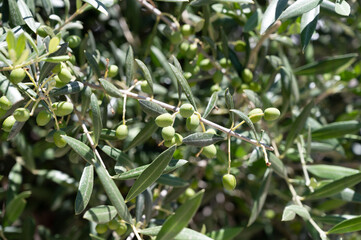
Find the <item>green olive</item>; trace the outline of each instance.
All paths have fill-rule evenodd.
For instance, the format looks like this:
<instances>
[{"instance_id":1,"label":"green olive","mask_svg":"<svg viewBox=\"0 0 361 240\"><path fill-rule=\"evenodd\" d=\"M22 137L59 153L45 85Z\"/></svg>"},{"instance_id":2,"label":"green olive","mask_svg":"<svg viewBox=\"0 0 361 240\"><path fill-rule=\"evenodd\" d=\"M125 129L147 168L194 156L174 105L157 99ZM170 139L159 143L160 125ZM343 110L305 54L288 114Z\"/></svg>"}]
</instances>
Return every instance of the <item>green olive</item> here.
<instances>
[{"instance_id":1,"label":"green olive","mask_svg":"<svg viewBox=\"0 0 361 240\"><path fill-rule=\"evenodd\" d=\"M10 101L6 96L2 96L0 99L0 108L7 111L8 110L12 107L12 103Z\"/></svg>"},{"instance_id":2,"label":"green olive","mask_svg":"<svg viewBox=\"0 0 361 240\"><path fill-rule=\"evenodd\" d=\"M190 46L188 42L184 41L186 42L182 42L179 47L180 51L181 54L184 55L186 54Z\"/></svg>"},{"instance_id":3,"label":"green olive","mask_svg":"<svg viewBox=\"0 0 361 240\"><path fill-rule=\"evenodd\" d=\"M244 52L246 48L246 43L244 41L240 40L239 40L235 43L234 48L234 50L238 52Z\"/></svg>"},{"instance_id":4,"label":"green olive","mask_svg":"<svg viewBox=\"0 0 361 240\"><path fill-rule=\"evenodd\" d=\"M262 109L258 108L256 108L252 110L248 113L248 116L251 120L254 124L255 123L261 120L263 115L263 113Z\"/></svg>"},{"instance_id":5,"label":"green olive","mask_svg":"<svg viewBox=\"0 0 361 240\"><path fill-rule=\"evenodd\" d=\"M197 53L198 48L197 43L194 43L190 44L188 49L186 53L186 58L190 59L194 59Z\"/></svg>"},{"instance_id":6,"label":"green olive","mask_svg":"<svg viewBox=\"0 0 361 240\"><path fill-rule=\"evenodd\" d=\"M56 65L52 70L53 73L56 74L57 74L61 71L62 67L60 63Z\"/></svg>"},{"instance_id":7,"label":"green olive","mask_svg":"<svg viewBox=\"0 0 361 240\"><path fill-rule=\"evenodd\" d=\"M207 129L206 132L206 133L210 133L216 135L217 134L215 129L209 128L211 129Z\"/></svg>"},{"instance_id":8,"label":"green olive","mask_svg":"<svg viewBox=\"0 0 361 240\"><path fill-rule=\"evenodd\" d=\"M119 228L115 230L118 235L120 236L126 233L127 231L127 225L125 223L121 223L119 227L117 227Z\"/></svg>"},{"instance_id":9,"label":"green olive","mask_svg":"<svg viewBox=\"0 0 361 240\"><path fill-rule=\"evenodd\" d=\"M107 224L97 224L95 228L95 229L98 234L105 234L103 233L107 232L108 228Z\"/></svg>"},{"instance_id":10,"label":"green olive","mask_svg":"<svg viewBox=\"0 0 361 240\"><path fill-rule=\"evenodd\" d=\"M17 108L14 112L13 114L16 120L16 121L20 122L24 122L28 120L30 117L30 111L28 109L24 108Z\"/></svg>"},{"instance_id":11,"label":"green olive","mask_svg":"<svg viewBox=\"0 0 361 240\"><path fill-rule=\"evenodd\" d=\"M72 75L70 71L65 67L63 67L59 73L58 76L60 80L64 83L69 83L72 78Z\"/></svg>"},{"instance_id":12,"label":"green olive","mask_svg":"<svg viewBox=\"0 0 361 240\"><path fill-rule=\"evenodd\" d=\"M39 112L36 118L36 122L38 126L44 126L49 123L49 122L51 119L52 115L46 110L43 110Z\"/></svg>"},{"instance_id":13,"label":"green olive","mask_svg":"<svg viewBox=\"0 0 361 240\"><path fill-rule=\"evenodd\" d=\"M75 48L79 46L81 41L81 38L79 36L75 35L71 35L67 37L66 40L67 41L70 48Z\"/></svg>"},{"instance_id":14,"label":"green olive","mask_svg":"<svg viewBox=\"0 0 361 240\"><path fill-rule=\"evenodd\" d=\"M218 70L214 73L214 74L212 78L213 78L213 82L217 84L221 82L223 78L223 74L222 71Z\"/></svg>"},{"instance_id":15,"label":"green olive","mask_svg":"<svg viewBox=\"0 0 361 240\"><path fill-rule=\"evenodd\" d=\"M210 159L214 157L217 153L217 150L214 144L204 147L203 148L202 154L208 158Z\"/></svg>"},{"instance_id":16,"label":"green olive","mask_svg":"<svg viewBox=\"0 0 361 240\"><path fill-rule=\"evenodd\" d=\"M236 184L236 179L234 175L230 174L225 174L224 176L223 174L222 182L225 189L231 191L235 189L237 182Z\"/></svg>"},{"instance_id":17,"label":"green olive","mask_svg":"<svg viewBox=\"0 0 361 240\"><path fill-rule=\"evenodd\" d=\"M170 147L174 145L175 143L176 145L176 141L174 136L171 140L165 140L163 144L164 146L169 148Z\"/></svg>"},{"instance_id":18,"label":"green olive","mask_svg":"<svg viewBox=\"0 0 361 240\"><path fill-rule=\"evenodd\" d=\"M167 127L172 125L173 123L173 119L172 115L168 113L165 113L160 115L155 119L155 123L156 123L158 127Z\"/></svg>"},{"instance_id":19,"label":"green olive","mask_svg":"<svg viewBox=\"0 0 361 240\"><path fill-rule=\"evenodd\" d=\"M44 25L40 25L37 29L36 32L39 36L43 37L43 38L48 36L49 35L54 31L51 30L53 29L48 26Z\"/></svg>"},{"instance_id":20,"label":"green olive","mask_svg":"<svg viewBox=\"0 0 361 240\"><path fill-rule=\"evenodd\" d=\"M117 219L113 219L107 223L109 229L112 230L117 230L120 226L121 225L119 221Z\"/></svg>"},{"instance_id":21,"label":"green olive","mask_svg":"<svg viewBox=\"0 0 361 240\"><path fill-rule=\"evenodd\" d=\"M185 104L184 104L180 107L179 111L180 115L184 118L187 118L193 115L194 111L194 109L192 105L188 103Z\"/></svg>"},{"instance_id":22,"label":"green olive","mask_svg":"<svg viewBox=\"0 0 361 240\"><path fill-rule=\"evenodd\" d=\"M141 89L143 92L151 95L153 93L151 88L146 80L145 80L141 82Z\"/></svg>"},{"instance_id":23,"label":"green olive","mask_svg":"<svg viewBox=\"0 0 361 240\"><path fill-rule=\"evenodd\" d=\"M183 38L182 33L178 31L176 31L172 33L170 37L171 43L175 45L177 45L182 42Z\"/></svg>"},{"instance_id":24,"label":"green olive","mask_svg":"<svg viewBox=\"0 0 361 240\"><path fill-rule=\"evenodd\" d=\"M199 64L200 68L203 70L207 71L213 68L212 61L211 63L210 59L206 58L204 59L202 59Z\"/></svg>"},{"instance_id":25,"label":"green olive","mask_svg":"<svg viewBox=\"0 0 361 240\"><path fill-rule=\"evenodd\" d=\"M12 70L10 74L10 81L14 84L21 83L19 82L23 81L26 76L26 74L25 70L21 68L17 68L17 69Z\"/></svg>"},{"instance_id":26,"label":"green olive","mask_svg":"<svg viewBox=\"0 0 361 240\"><path fill-rule=\"evenodd\" d=\"M52 107L56 115L60 117L68 115L72 113L74 108L73 104L69 102L61 101L63 102L56 102L52 104Z\"/></svg>"},{"instance_id":27,"label":"green olive","mask_svg":"<svg viewBox=\"0 0 361 240\"><path fill-rule=\"evenodd\" d=\"M65 135L66 137L66 133L64 131L60 130L56 131L53 135L53 138L54 142L57 147L62 148L66 146L67 144L67 143L62 137L62 135Z\"/></svg>"},{"instance_id":28,"label":"green olive","mask_svg":"<svg viewBox=\"0 0 361 240\"><path fill-rule=\"evenodd\" d=\"M186 122L186 126L188 130L192 131L196 129L199 125L199 117L197 115L193 114L193 115L188 118L187 118Z\"/></svg>"},{"instance_id":29,"label":"green olive","mask_svg":"<svg viewBox=\"0 0 361 240\"><path fill-rule=\"evenodd\" d=\"M62 82L58 76L59 75L55 75L54 77L55 83L55 87L60 88L66 85L66 83Z\"/></svg>"},{"instance_id":30,"label":"green olive","mask_svg":"<svg viewBox=\"0 0 361 240\"><path fill-rule=\"evenodd\" d=\"M178 133L176 133L174 137L175 141L175 143L178 145L176 146L180 146L183 142L183 138L182 135L181 135Z\"/></svg>"},{"instance_id":31,"label":"green olive","mask_svg":"<svg viewBox=\"0 0 361 240\"><path fill-rule=\"evenodd\" d=\"M121 140L125 139L128 135L128 126L123 124L121 125L119 125L116 130L116 137L120 140Z\"/></svg>"},{"instance_id":32,"label":"green olive","mask_svg":"<svg viewBox=\"0 0 361 240\"><path fill-rule=\"evenodd\" d=\"M242 78L245 83L249 83L252 82L253 78L253 74L251 70L247 68L245 68L242 72Z\"/></svg>"},{"instance_id":33,"label":"green olive","mask_svg":"<svg viewBox=\"0 0 361 240\"><path fill-rule=\"evenodd\" d=\"M192 73L190 72L184 72L183 75L185 78L186 79L188 80L189 79L192 77Z\"/></svg>"},{"instance_id":34,"label":"green olive","mask_svg":"<svg viewBox=\"0 0 361 240\"><path fill-rule=\"evenodd\" d=\"M181 32L184 37L186 37L190 36L193 32L192 26L188 24L185 24L181 26Z\"/></svg>"},{"instance_id":35,"label":"green olive","mask_svg":"<svg viewBox=\"0 0 361 240\"><path fill-rule=\"evenodd\" d=\"M112 78L116 76L117 75L119 70L118 66L114 65L110 65L108 69L108 77Z\"/></svg>"},{"instance_id":36,"label":"green olive","mask_svg":"<svg viewBox=\"0 0 361 240\"><path fill-rule=\"evenodd\" d=\"M3 122L2 127L3 131L8 132L10 132L12 128L16 121L15 117L12 115L10 116L8 116Z\"/></svg>"},{"instance_id":37,"label":"green olive","mask_svg":"<svg viewBox=\"0 0 361 240\"><path fill-rule=\"evenodd\" d=\"M169 141L173 139L171 138L173 138L175 134L175 129L171 126L167 126L169 127L165 127L163 128L161 133L163 138L165 141Z\"/></svg>"},{"instance_id":38,"label":"green olive","mask_svg":"<svg viewBox=\"0 0 361 240\"><path fill-rule=\"evenodd\" d=\"M278 119L280 115L280 111L276 108L273 107L265 109L264 114L264 119L267 121L273 121Z\"/></svg>"},{"instance_id":39,"label":"green olive","mask_svg":"<svg viewBox=\"0 0 361 240\"><path fill-rule=\"evenodd\" d=\"M219 65L220 63L221 67L226 68L230 67L232 64L230 59L222 58L219 60Z\"/></svg>"}]
</instances>

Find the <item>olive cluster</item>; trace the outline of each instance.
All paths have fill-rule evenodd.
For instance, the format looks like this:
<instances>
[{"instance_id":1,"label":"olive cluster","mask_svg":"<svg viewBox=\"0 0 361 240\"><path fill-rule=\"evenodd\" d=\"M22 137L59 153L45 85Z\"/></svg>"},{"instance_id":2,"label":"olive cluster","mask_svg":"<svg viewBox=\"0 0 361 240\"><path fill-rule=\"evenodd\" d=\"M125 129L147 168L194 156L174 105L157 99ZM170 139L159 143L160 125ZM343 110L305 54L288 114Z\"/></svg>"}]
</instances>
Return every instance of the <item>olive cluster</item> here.
<instances>
[{"instance_id":1,"label":"olive cluster","mask_svg":"<svg viewBox=\"0 0 361 240\"><path fill-rule=\"evenodd\" d=\"M107 223L98 223L95 228L95 229L98 234L102 234L106 233L109 230L115 231L119 237L120 236L121 236L127 232L128 228L125 222L121 220L117 217L118 218L113 219Z\"/></svg>"}]
</instances>

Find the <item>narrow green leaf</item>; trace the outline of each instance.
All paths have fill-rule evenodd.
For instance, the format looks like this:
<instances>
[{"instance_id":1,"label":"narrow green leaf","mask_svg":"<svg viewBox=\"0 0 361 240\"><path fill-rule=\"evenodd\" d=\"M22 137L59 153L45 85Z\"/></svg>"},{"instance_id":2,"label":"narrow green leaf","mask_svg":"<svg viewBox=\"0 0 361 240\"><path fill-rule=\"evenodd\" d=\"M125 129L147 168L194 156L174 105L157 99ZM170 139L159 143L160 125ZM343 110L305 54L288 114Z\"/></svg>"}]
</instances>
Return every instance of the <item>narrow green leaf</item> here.
<instances>
[{"instance_id":1,"label":"narrow green leaf","mask_svg":"<svg viewBox=\"0 0 361 240\"><path fill-rule=\"evenodd\" d=\"M154 132L158 129L158 126L156 125L154 120L152 120L148 122L144 127L128 145L124 150L125 152L133 148L142 144L149 139Z\"/></svg>"},{"instance_id":2,"label":"narrow green leaf","mask_svg":"<svg viewBox=\"0 0 361 240\"><path fill-rule=\"evenodd\" d=\"M164 223L157 236L155 240L167 240L172 239L176 236L187 226L189 222L193 217L200 205L202 201L203 193L204 195L204 190L201 190L192 197L190 198L182 205L176 210L175 214L168 217Z\"/></svg>"},{"instance_id":3,"label":"narrow green leaf","mask_svg":"<svg viewBox=\"0 0 361 240\"><path fill-rule=\"evenodd\" d=\"M234 101L232 95L230 93L228 87L225 91L225 99L226 105L229 111L230 110L234 108ZM230 111L229 114L230 114L230 118L232 125L234 122L234 113Z\"/></svg>"},{"instance_id":4,"label":"narrow green leaf","mask_svg":"<svg viewBox=\"0 0 361 240\"><path fill-rule=\"evenodd\" d=\"M243 90L247 97L251 102L255 104L256 107L262 108L263 106L262 100L259 97L255 92L251 90L250 90L247 89Z\"/></svg>"},{"instance_id":5,"label":"narrow green leaf","mask_svg":"<svg viewBox=\"0 0 361 240\"><path fill-rule=\"evenodd\" d=\"M40 83L50 74L52 69L57 65L59 64L57 63L45 62L42 67L40 71L39 82ZM67 51L67 48L68 44L66 43L64 43L60 45L60 48L56 51L50 54L49 57L53 57L65 55Z\"/></svg>"},{"instance_id":6,"label":"narrow green leaf","mask_svg":"<svg viewBox=\"0 0 361 240\"><path fill-rule=\"evenodd\" d=\"M207 236L188 228L184 228L181 232L174 237L174 240L212 240L214 239ZM157 227L153 227L139 230L139 233L149 236L157 236L161 228L161 226L155 226Z\"/></svg>"},{"instance_id":7,"label":"narrow green leaf","mask_svg":"<svg viewBox=\"0 0 361 240\"><path fill-rule=\"evenodd\" d=\"M238 115L241 119L245 121L248 126L250 127L254 134L256 139L258 140L258 136L255 128L253 123L249 118L247 115L240 111L235 109L230 109L231 112L233 112Z\"/></svg>"},{"instance_id":8,"label":"narrow green leaf","mask_svg":"<svg viewBox=\"0 0 361 240\"><path fill-rule=\"evenodd\" d=\"M95 94L93 93L91 96L91 100L90 105L92 113L93 132L94 138L94 144L96 145L98 144L102 129L102 122L100 110L98 102L98 100Z\"/></svg>"},{"instance_id":9,"label":"narrow green leaf","mask_svg":"<svg viewBox=\"0 0 361 240\"><path fill-rule=\"evenodd\" d=\"M189 145L193 146L204 147L215 143L220 141L224 140L224 137L219 136L215 136L215 135L211 133L202 132L198 132L189 135L183 139L183 143Z\"/></svg>"},{"instance_id":10,"label":"narrow green leaf","mask_svg":"<svg viewBox=\"0 0 361 240\"><path fill-rule=\"evenodd\" d=\"M82 142L74 138L67 136L62 136L62 137L73 150L77 153L86 161L90 164L93 164L94 159L92 149Z\"/></svg>"},{"instance_id":11,"label":"narrow green leaf","mask_svg":"<svg viewBox=\"0 0 361 240\"><path fill-rule=\"evenodd\" d=\"M94 207L85 212L83 218L93 222L100 223L106 223L113 219L117 214L117 211L115 207L114 206L106 205L100 205L95 207Z\"/></svg>"},{"instance_id":12,"label":"narrow green leaf","mask_svg":"<svg viewBox=\"0 0 361 240\"><path fill-rule=\"evenodd\" d=\"M339 193L333 196L333 198L340 199L343 201L357 203L361 204L361 194L349 188L346 188Z\"/></svg>"},{"instance_id":13,"label":"narrow green leaf","mask_svg":"<svg viewBox=\"0 0 361 240\"><path fill-rule=\"evenodd\" d=\"M6 41L8 46L8 50L14 49L15 51L16 49L16 39L14 33L13 34L12 30L8 30L7 33L6 37Z\"/></svg>"},{"instance_id":14,"label":"narrow green leaf","mask_svg":"<svg viewBox=\"0 0 361 240\"><path fill-rule=\"evenodd\" d=\"M272 153L269 153L269 161L271 162L271 166L270 167L274 170L276 174L283 178L286 178L287 176L287 172L285 167L282 161L278 158Z\"/></svg>"},{"instance_id":15,"label":"narrow green leaf","mask_svg":"<svg viewBox=\"0 0 361 240\"><path fill-rule=\"evenodd\" d=\"M292 145L294 140L304 127L306 121L309 115L314 104L312 100L308 105L306 105L302 111L293 123L291 127L291 129L287 136L286 141L285 147L285 151Z\"/></svg>"},{"instance_id":16,"label":"narrow green leaf","mask_svg":"<svg viewBox=\"0 0 361 240\"><path fill-rule=\"evenodd\" d=\"M214 240L229 240L236 239L237 236L242 232L243 228L244 227L226 227L228 228L223 228L216 231L213 231L209 233L207 233L207 236L211 237Z\"/></svg>"},{"instance_id":17,"label":"narrow green leaf","mask_svg":"<svg viewBox=\"0 0 361 240\"><path fill-rule=\"evenodd\" d=\"M312 132L312 139L321 139L338 138L342 137L346 134L354 133L360 130L361 126L361 122L354 120L350 120L352 121L344 121L336 122L325 125L320 128L316 129Z\"/></svg>"},{"instance_id":18,"label":"narrow green leaf","mask_svg":"<svg viewBox=\"0 0 361 240\"><path fill-rule=\"evenodd\" d=\"M356 173L358 174L355 174L338 179L319 188L318 188L313 192L306 196L305 195L306 199L318 199L328 197L336 194L342 191L343 189L351 187L355 185L361 181L361 173Z\"/></svg>"},{"instance_id":19,"label":"narrow green leaf","mask_svg":"<svg viewBox=\"0 0 361 240\"><path fill-rule=\"evenodd\" d=\"M104 79L100 78L99 80L100 82L107 94L113 97L114 97L118 98L123 97L123 96L116 86L115 86L110 82Z\"/></svg>"},{"instance_id":20,"label":"narrow green leaf","mask_svg":"<svg viewBox=\"0 0 361 240\"><path fill-rule=\"evenodd\" d=\"M331 228L328 232L328 234L342 234L352 232L360 231L361 229L361 216L345 220L337 224Z\"/></svg>"},{"instance_id":21,"label":"narrow green leaf","mask_svg":"<svg viewBox=\"0 0 361 240\"><path fill-rule=\"evenodd\" d=\"M113 141L118 139L116 135L116 131L114 130L103 128L101 131L100 139L103 140L113 140Z\"/></svg>"},{"instance_id":22,"label":"narrow green leaf","mask_svg":"<svg viewBox=\"0 0 361 240\"><path fill-rule=\"evenodd\" d=\"M9 13L8 11L9 17L8 15L10 24L12 27L24 25L25 23L22 16L18 5L16 0L8 0L7 3L8 1Z\"/></svg>"},{"instance_id":23,"label":"narrow green leaf","mask_svg":"<svg viewBox=\"0 0 361 240\"><path fill-rule=\"evenodd\" d=\"M287 8L283 11L279 18L279 19L284 20L286 19L295 17L304 13L308 12L313 9L317 7L322 1L323 0L298 0L292 4Z\"/></svg>"},{"instance_id":24,"label":"narrow green leaf","mask_svg":"<svg viewBox=\"0 0 361 240\"><path fill-rule=\"evenodd\" d=\"M75 202L75 214L77 215L84 211L88 204L92 193L93 188L94 176L94 170L93 165L91 165L87 163L88 164L84 167L83 172L81 178L79 182L79 186L76 197Z\"/></svg>"},{"instance_id":25,"label":"narrow green leaf","mask_svg":"<svg viewBox=\"0 0 361 240\"><path fill-rule=\"evenodd\" d=\"M145 100L138 100L143 111L149 115L153 117L156 117L164 113L167 113L166 109L165 109L157 104L153 102Z\"/></svg>"},{"instance_id":26,"label":"narrow green leaf","mask_svg":"<svg viewBox=\"0 0 361 240\"><path fill-rule=\"evenodd\" d=\"M133 80L134 72L134 55L133 50L131 46L129 46L127 51L126 54L125 63L126 81L126 85L129 86Z\"/></svg>"},{"instance_id":27,"label":"narrow green leaf","mask_svg":"<svg viewBox=\"0 0 361 240\"><path fill-rule=\"evenodd\" d=\"M141 60L137 59L135 59L135 60L137 64L141 69L145 78L146 82L147 81L150 88L152 92L152 96L153 94L153 82L152 77L147 67Z\"/></svg>"},{"instance_id":28,"label":"narrow green leaf","mask_svg":"<svg viewBox=\"0 0 361 240\"><path fill-rule=\"evenodd\" d=\"M180 72L183 72L182 67L180 63L177 58L173 55L172 54L173 62L174 66L177 67ZM181 102L182 96L182 88L179 81L176 81L177 83L178 100L180 102Z\"/></svg>"},{"instance_id":29,"label":"narrow green leaf","mask_svg":"<svg viewBox=\"0 0 361 240\"><path fill-rule=\"evenodd\" d=\"M317 7L313 9L308 12L304 13L301 18L301 27L300 25L301 33L301 38L302 46L303 52L309 43L314 32L315 31L318 19L318 17L320 10L320 6L317 6Z\"/></svg>"},{"instance_id":30,"label":"narrow green leaf","mask_svg":"<svg viewBox=\"0 0 361 240\"><path fill-rule=\"evenodd\" d=\"M138 177L143 173L145 169L149 167L150 164L148 164L130 170L126 172L113 176L114 179L121 180L134 179ZM184 165L189 162L187 160L179 159L172 159L166 167L162 173L163 174L165 174L171 172Z\"/></svg>"},{"instance_id":31,"label":"narrow green leaf","mask_svg":"<svg viewBox=\"0 0 361 240\"><path fill-rule=\"evenodd\" d=\"M60 63L66 61L70 59L70 56L68 55L64 55L62 56L48 57L41 59L46 62L56 63Z\"/></svg>"},{"instance_id":32,"label":"narrow green leaf","mask_svg":"<svg viewBox=\"0 0 361 240\"><path fill-rule=\"evenodd\" d=\"M340 15L345 16L349 16L351 12L351 9L349 4L344 0L337 0L335 4L335 12Z\"/></svg>"},{"instance_id":33,"label":"narrow green leaf","mask_svg":"<svg viewBox=\"0 0 361 240\"><path fill-rule=\"evenodd\" d=\"M35 33L36 33L36 24L33 16L29 8L26 3L22 0L18 0L18 5L20 13L27 26Z\"/></svg>"},{"instance_id":34,"label":"narrow green leaf","mask_svg":"<svg viewBox=\"0 0 361 240\"><path fill-rule=\"evenodd\" d=\"M101 1L97 0L81 0L91 5L92 6L100 12L106 15L107 17L108 15L108 14L107 10L105 6Z\"/></svg>"},{"instance_id":35,"label":"narrow green leaf","mask_svg":"<svg viewBox=\"0 0 361 240\"><path fill-rule=\"evenodd\" d=\"M51 39L49 42L48 49L49 53L52 53L56 51L57 50L60 43L60 38L56 36L52 38Z\"/></svg>"},{"instance_id":36,"label":"narrow green leaf","mask_svg":"<svg viewBox=\"0 0 361 240\"><path fill-rule=\"evenodd\" d=\"M127 155L120 150L109 146L107 145L98 145L99 148L107 155L111 158L113 159L123 166L128 166L126 167L134 168L134 164L133 161L131 161Z\"/></svg>"},{"instance_id":37,"label":"narrow green leaf","mask_svg":"<svg viewBox=\"0 0 361 240\"><path fill-rule=\"evenodd\" d=\"M25 191L16 196L6 205L5 209L5 213L3 219L2 226L4 227L9 226L20 217L25 208L26 202L25 198L26 198L30 197L31 193L31 191Z\"/></svg>"},{"instance_id":38,"label":"narrow green leaf","mask_svg":"<svg viewBox=\"0 0 361 240\"><path fill-rule=\"evenodd\" d=\"M244 31L247 32L253 31L258 25L262 17L262 10L258 8L248 19L244 27Z\"/></svg>"},{"instance_id":39,"label":"narrow green leaf","mask_svg":"<svg viewBox=\"0 0 361 240\"><path fill-rule=\"evenodd\" d=\"M278 19L282 12L286 7L288 2L288 0L273 0L272 2L271 0L266 10L263 15L263 19L262 20L260 33L263 34L264 34L269 27Z\"/></svg>"},{"instance_id":40,"label":"narrow green leaf","mask_svg":"<svg viewBox=\"0 0 361 240\"><path fill-rule=\"evenodd\" d=\"M290 221L294 219L296 214L303 218L306 221L310 219L311 217L309 213L305 207L296 205L290 205L286 207L285 206L282 217L282 221Z\"/></svg>"},{"instance_id":41,"label":"narrow green leaf","mask_svg":"<svg viewBox=\"0 0 361 240\"><path fill-rule=\"evenodd\" d=\"M181 85L184 92L187 98L190 103L194 107L195 111L197 111L197 107L195 102L193 94L189 85L187 81L181 72L173 65L169 63L171 69L176 77L179 84Z\"/></svg>"},{"instance_id":42,"label":"narrow green leaf","mask_svg":"<svg viewBox=\"0 0 361 240\"><path fill-rule=\"evenodd\" d=\"M333 72L338 72L340 71L351 64L351 63L355 61L358 54L356 53L348 53L350 54L341 55L330 57L317 61L307 64L298 68L293 71L297 75L312 75L328 73Z\"/></svg>"},{"instance_id":43,"label":"narrow green leaf","mask_svg":"<svg viewBox=\"0 0 361 240\"><path fill-rule=\"evenodd\" d=\"M185 187L189 185L190 184L186 181L180 178L173 175L165 174L166 175L161 175L157 180L156 182L163 185L171 186L176 188L179 187Z\"/></svg>"},{"instance_id":44,"label":"narrow green leaf","mask_svg":"<svg viewBox=\"0 0 361 240\"><path fill-rule=\"evenodd\" d=\"M359 170L355 169L338 166L326 165L322 164L318 164L316 165L309 165L307 166L307 170L317 177L323 178L336 180L337 179L355 174L360 172Z\"/></svg>"},{"instance_id":45,"label":"narrow green leaf","mask_svg":"<svg viewBox=\"0 0 361 240\"><path fill-rule=\"evenodd\" d=\"M84 87L84 85L83 83L78 81L73 81L75 82L71 82L60 88L56 88L52 89L52 91L48 94L53 97L58 96L70 94L73 94L78 93L82 91Z\"/></svg>"},{"instance_id":46,"label":"narrow green leaf","mask_svg":"<svg viewBox=\"0 0 361 240\"><path fill-rule=\"evenodd\" d=\"M173 155L176 148L176 146L174 145L163 152L142 172L133 185L129 191L127 197L126 196L126 201L128 201L134 198L142 192L159 178L166 167L170 161Z\"/></svg>"},{"instance_id":47,"label":"narrow green leaf","mask_svg":"<svg viewBox=\"0 0 361 240\"><path fill-rule=\"evenodd\" d=\"M85 52L85 56L90 67L92 69L95 74L98 80L101 76L101 72L98 64L96 60L92 54L86 51Z\"/></svg>"},{"instance_id":48,"label":"narrow green leaf","mask_svg":"<svg viewBox=\"0 0 361 240\"><path fill-rule=\"evenodd\" d=\"M251 215L248 222L247 227L253 224L254 222L257 218L262 209L264 204L267 197L271 179L272 175L272 171L269 169L267 169L262 180L262 182L256 198L254 201L251 212Z\"/></svg>"},{"instance_id":49,"label":"narrow green leaf","mask_svg":"<svg viewBox=\"0 0 361 240\"><path fill-rule=\"evenodd\" d=\"M211 97L204 112L202 117L205 118L209 115L215 106L218 100L218 92L214 92Z\"/></svg>"}]
</instances>

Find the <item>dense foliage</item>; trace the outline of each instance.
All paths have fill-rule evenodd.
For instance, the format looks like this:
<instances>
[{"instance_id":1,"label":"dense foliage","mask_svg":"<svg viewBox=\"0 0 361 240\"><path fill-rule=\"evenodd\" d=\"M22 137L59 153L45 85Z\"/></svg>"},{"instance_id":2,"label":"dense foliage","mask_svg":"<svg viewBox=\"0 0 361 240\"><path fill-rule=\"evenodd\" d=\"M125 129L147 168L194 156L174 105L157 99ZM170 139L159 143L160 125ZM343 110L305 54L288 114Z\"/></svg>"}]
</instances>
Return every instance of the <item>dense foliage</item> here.
<instances>
[{"instance_id":1,"label":"dense foliage","mask_svg":"<svg viewBox=\"0 0 361 240\"><path fill-rule=\"evenodd\" d=\"M361 125L361 60L358 53L361 45L361 7L358 1L292 0L194 0L190 2L179 0L150 1L142 0L73 0L2 0L1 5L0 54L0 159L1 189L0 239L200 239L361 239L360 185Z\"/></svg>"}]
</instances>

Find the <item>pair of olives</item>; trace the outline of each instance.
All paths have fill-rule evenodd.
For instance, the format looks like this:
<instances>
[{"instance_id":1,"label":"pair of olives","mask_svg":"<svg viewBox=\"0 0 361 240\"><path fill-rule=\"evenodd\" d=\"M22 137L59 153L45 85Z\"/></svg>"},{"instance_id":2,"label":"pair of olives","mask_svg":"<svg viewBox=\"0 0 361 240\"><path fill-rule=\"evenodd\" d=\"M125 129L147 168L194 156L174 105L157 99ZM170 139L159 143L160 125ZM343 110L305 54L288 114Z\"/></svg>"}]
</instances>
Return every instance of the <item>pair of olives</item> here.
<instances>
[{"instance_id":1,"label":"pair of olives","mask_svg":"<svg viewBox=\"0 0 361 240\"><path fill-rule=\"evenodd\" d=\"M115 231L119 236L120 236L126 233L127 229L127 225L123 222L120 221L116 219L114 219L106 223L100 223L96 225L95 229L98 234L103 234L108 231L108 229Z\"/></svg>"},{"instance_id":2,"label":"pair of olives","mask_svg":"<svg viewBox=\"0 0 361 240\"><path fill-rule=\"evenodd\" d=\"M271 108L267 108L263 113L263 110L259 108L256 108L252 110L248 113L248 115L252 122L255 123L261 120L262 118L262 117L267 121L273 121L278 119L280 115L280 111L276 108L272 107Z\"/></svg>"}]
</instances>

